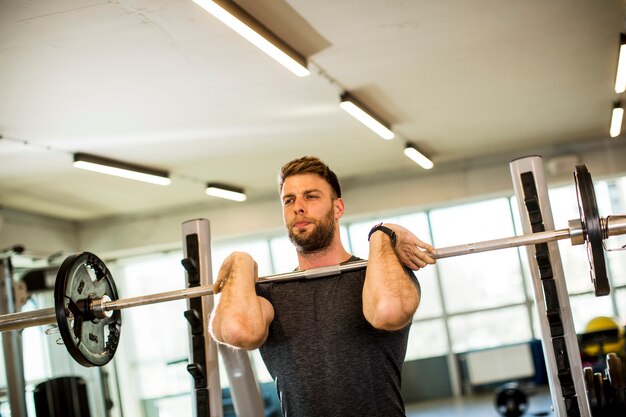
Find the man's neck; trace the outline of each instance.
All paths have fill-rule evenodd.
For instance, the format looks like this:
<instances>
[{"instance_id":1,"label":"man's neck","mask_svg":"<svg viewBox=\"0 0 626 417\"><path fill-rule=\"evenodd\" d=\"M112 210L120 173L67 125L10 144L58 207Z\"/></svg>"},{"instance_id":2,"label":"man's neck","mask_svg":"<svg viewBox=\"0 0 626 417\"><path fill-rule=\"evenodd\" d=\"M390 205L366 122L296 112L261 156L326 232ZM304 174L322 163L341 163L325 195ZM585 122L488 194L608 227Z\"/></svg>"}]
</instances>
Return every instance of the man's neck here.
<instances>
[{"instance_id":1,"label":"man's neck","mask_svg":"<svg viewBox=\"0 0 626 417\"><path fill-rule=\"evenodd\" d=\"M351 254L346 251L340 241L338 241L323 251L307 254L298 252L297 257L298 255L299 269L301 270L305 270L327 266L337 265L350 259Z\"/></svg>"}]
</instances>

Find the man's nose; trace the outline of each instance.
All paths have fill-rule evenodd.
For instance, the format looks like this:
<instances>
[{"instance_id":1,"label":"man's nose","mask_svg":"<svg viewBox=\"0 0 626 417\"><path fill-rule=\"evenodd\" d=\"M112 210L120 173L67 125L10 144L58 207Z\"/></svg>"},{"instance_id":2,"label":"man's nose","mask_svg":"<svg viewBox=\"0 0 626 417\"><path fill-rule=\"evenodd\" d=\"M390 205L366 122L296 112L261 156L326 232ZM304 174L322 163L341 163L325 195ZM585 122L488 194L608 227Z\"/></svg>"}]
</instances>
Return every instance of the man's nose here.
<instances>
[{"instance_id":1,"label":"man's nose","mask_svg":"<svg viewBox=\"0 0 626 417\"><path fill-rule=\"evenodd\" d=\"M301 199L296 198L294 202L293 209L296 214L299 213L304 213L304 207L303 203Z\"/></svg>"}]
</instances>

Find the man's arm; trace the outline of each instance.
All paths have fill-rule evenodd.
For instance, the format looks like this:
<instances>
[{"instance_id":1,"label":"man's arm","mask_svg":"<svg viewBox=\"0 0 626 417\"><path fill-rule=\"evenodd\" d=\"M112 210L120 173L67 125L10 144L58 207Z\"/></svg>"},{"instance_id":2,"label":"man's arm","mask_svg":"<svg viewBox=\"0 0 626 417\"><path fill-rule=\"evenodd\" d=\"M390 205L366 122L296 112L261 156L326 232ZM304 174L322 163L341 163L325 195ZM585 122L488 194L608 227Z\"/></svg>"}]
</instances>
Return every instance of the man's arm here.
<instances>
[{"instance_id":1,"label":"man's arm","mask_svg":"<svg viewBox=\"0 0 626 417\"><path fill-rule=\"evenodd\" d=\"M391 239L385 232L375 231L370 237L370 249L365 281L363 289L363 312L366 319L373 327L383 330L398 330L410 323L420 301L420 295L415 284L402 266L417 270L435 262L427 252L434 253L434 247L422 241L406 229L398 225L390 224L384 224L387 228L392 229L396 235L396 243L393 247Z\"/></svg>"},{"instance_id":2,"label":"man's arm","mask_svg":"<svg viewBox=\"0 0 626 417\"><path fill-rule=\"evenodd\" d=\"M270 302L266 299L256 295L255 284L258 279L257 265L250 255L242 252L233 252L223 263L214 286L214 293L222 292L219 300L213 310L210 321L210 330L213 337L216 341L235 347L247 349L256 349L266 341L270 324L274 317L274 310Z\"/></svg>"}]
</instances>

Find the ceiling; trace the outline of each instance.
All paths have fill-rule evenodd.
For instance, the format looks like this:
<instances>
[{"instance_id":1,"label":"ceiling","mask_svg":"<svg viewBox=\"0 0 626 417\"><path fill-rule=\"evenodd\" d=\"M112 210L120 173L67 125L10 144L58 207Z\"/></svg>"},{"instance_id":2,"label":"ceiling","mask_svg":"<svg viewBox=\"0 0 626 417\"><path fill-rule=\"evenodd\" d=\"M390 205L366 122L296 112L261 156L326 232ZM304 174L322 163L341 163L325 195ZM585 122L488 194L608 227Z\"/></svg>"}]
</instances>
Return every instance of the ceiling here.
<instances>
[{"instance_id":1,"label":"ceiling","mask_svg":"<svg viewBox=\"0 0 626 417\"><path fill-rule=\"evenodd\" d=\"M308 59L312 74L302 79L294 76L190 0L4 0L0 2L0 135L0 206L77 221L166 210L192 205L240 204L220 201L203 194L206 181L218 181L244 187L252 201L274 194L277 169L289 159L308 154L321 156L341 177L350 181L397 175L413 176L428 175L401 153L406 140L414 142L436 162L432 173L452 164L497 155L511 155L607 138L612 104L618 97L613 88L620 32L624 30L624 0L569 0L504 2L499 0L238 0L238 4ZM170 171L173 183L165 188L79 170L71 166L73 152L84 152ZM398 137L390 142L382 140L339 108L339 93L349 91L391 124Z\"/></svg>"}]
</instances>

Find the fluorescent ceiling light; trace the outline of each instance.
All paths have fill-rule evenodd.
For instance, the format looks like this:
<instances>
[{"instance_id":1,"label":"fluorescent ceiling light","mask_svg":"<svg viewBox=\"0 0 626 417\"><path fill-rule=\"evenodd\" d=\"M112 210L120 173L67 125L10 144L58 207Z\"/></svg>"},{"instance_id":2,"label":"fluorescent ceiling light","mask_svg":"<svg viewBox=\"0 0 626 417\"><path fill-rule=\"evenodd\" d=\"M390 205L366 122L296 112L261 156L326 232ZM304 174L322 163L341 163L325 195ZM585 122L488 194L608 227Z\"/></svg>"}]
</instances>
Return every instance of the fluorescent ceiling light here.
<instances>
[{"instance_id":1,"label":"fluorescent ceiling light","mask_svg":"<svg viewBox=\"0 0 626 417\"><path fill-rule=\"evenodd\" d=\"M247 198L243 188L236 187L220 183L208 183L205 191L207 195L231 200L241 202L245 201Z\"/></svg>"},{"instance_id":2,"label":"fluorescent ceiling light","mask_svg":"<svg viewBox=\"0 0 626 417\"><path fill-rule=\"evenodd\" d=\"M404 154L418 165L427 170L433 168L434 165L432 161L417 149L414 145L407 143L404 150Z\"/></svg>"},{"instance_id":3,"label":"fluorescent ceiling light","mask_svg":"<svg viewBox=\"0 0 626 417\"><path fill-rule=\"evenodd\" d=\"M626 91L626 34L622 33L620 36L620 47L618 60L618 64L616 73L615 90L616 93L620 94Z\"/></svg>"},{"instance_id":4,"label":"fluorescent ceiling light","mask_svg":"<svg viewBox=\"0 0 626 417\"><path fill-rule=\"evenodd\" d=\"M150 183L160 185L169 185L171 182L168 171L159 170L129 163L118 161L111 159L83 153L74 153L74 159L73 166L78 168L96 172Z\"/></svg>"},{"instance_id":5,"label":"fluorescent ceiling light","mask_svg":"<svg viewBox=\"0 0 626 417\"><path fill-rule=\"evenodd\" d=\"M310 72L307 68L307 64L306 59L274 34L235 3L229 0L195 0L193 1L203 8L254 45L299 77L309 76Z\"/></svg>"},{"instance_id":6,"label":"fluorescent ceiling light","mask_svg":"<svg viewBox=\"0 0 626 417\"><path fill-rule=\"evenodd\" d=\"M621 131L622 122L624 113L624 109L620 102L616 102L613 109L612 114L610 129L610 137L614 138L620 135Z\"/></svg>"},{"instance_id":7,"label":"fluorescent ceiling light","mask_svg":"<svg viewBox=\"0 0 626 417\"><path fill-rule=\"evenodd\" d=\"M382 121L363 105L348 93L343 93L341 97L340 107L363 124L369 128L385 140L392 140L395 136L388 124Z\"/></svg>"}]
</instances>

